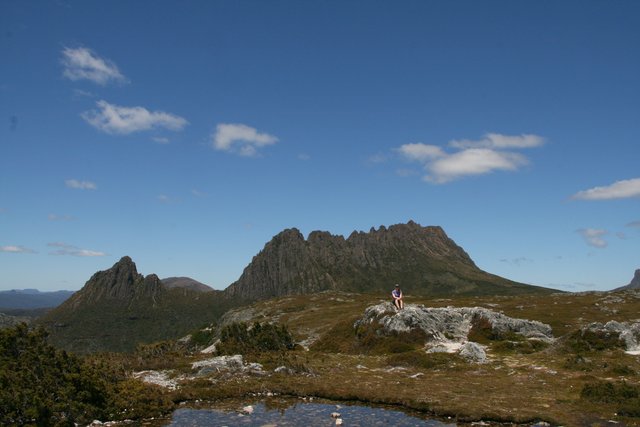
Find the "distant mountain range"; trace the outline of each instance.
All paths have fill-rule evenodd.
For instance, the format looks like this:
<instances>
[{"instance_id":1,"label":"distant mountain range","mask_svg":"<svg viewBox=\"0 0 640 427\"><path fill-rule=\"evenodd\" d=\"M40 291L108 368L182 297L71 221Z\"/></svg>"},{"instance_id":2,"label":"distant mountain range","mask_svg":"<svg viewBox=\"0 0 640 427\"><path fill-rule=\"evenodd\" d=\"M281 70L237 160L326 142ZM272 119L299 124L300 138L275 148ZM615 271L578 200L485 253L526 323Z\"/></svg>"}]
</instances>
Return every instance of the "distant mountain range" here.
<instances>
[{"instance_id":1,"label":"distant mountain range","mask_svg":"<svg viewBox=\"0 0 640 427\"><path fill-rule=\"evenodd\" d=\"M48 292L43 292L33 289L26 289L22 290L18 290L0 291L0 312L3 309L31 309L56 307L72 295L75 291L65 291L67 290Z\"/></svg>"},{"instance_id":2,"label":"distant mountain range","mask_svg":"<svg viewBox=\"0 0 640 427\"><path fill-rule=\"evenodd\" d=\"M238 280L223 291L216 291L190 278L169 278L161 281L154 273L144 277L138 273L133 260L125 256L109 270L95 273L83 288L39 320L50 329L50 341L69 350L84 352L108 350L123 351L134 349L137 344L179 337L216 320L228 309L251 302L286 295L308 294L331 290L375 294L387 298L395 283L399 283L406 294L439 296L454 295L505 295L550 293L554 290L515 282L483 271L477 267L466 252L452 241L440 227L423 227L411 221L409 223L371 229L368 233L354 232L347 239L320 231L313 231L307 239L296 229L285 230L278 234L256 255Z\"/></svg>"}]
</instances>

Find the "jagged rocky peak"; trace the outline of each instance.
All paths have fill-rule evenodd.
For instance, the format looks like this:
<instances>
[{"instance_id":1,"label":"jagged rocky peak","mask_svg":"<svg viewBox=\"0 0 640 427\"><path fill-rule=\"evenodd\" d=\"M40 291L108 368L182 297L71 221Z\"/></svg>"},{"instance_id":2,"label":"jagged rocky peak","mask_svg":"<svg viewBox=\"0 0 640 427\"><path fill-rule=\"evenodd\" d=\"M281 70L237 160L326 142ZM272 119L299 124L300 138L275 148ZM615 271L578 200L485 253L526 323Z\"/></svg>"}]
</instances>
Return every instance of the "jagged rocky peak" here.
<instances>
[{"instance_id":1,"label":"jagged rocky peak","mask_svg":"<svg viewBox=\"0 0 640 427\"><path fill-rule=\"evenodd\" d=\"M145 277L137 272L136 265L129 256L124 256L108 270L100 271L96 273L86 282L85 286L70 299L70 303L76 306L79 304L95 303L102 300L127 300L155 295L162 287L160 279L154 274Z\"/></svg>"}]
</instances>

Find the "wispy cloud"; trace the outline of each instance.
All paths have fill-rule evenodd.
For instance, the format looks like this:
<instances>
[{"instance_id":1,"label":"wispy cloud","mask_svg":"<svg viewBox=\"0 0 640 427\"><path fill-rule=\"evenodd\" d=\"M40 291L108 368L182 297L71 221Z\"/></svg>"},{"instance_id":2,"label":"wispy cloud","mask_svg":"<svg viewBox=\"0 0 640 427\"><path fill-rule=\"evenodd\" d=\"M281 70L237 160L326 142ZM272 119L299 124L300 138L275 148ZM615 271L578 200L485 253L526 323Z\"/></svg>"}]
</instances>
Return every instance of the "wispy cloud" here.
<instances>
[{"instance_id":1,"label":"wispy cloud","mask_svg":"<svg viewBox=\"0 0 640 427\"><path fill-rule=\"evenodd\" d=\"M608 233L606 230L598 229L586 228L588 229L580 229L576 231L584 238L586 243L590 246L598 248L604 248L608 246L608 243L602 238Z\"/></svg>"},{"instance_id":2,"label":"wispy cloud","mask_svg":"<svg viewBox=\"0 0 640 427\"><path fill-rule=\"evenodd\" d=\"M545 143L545 139L539 136L530 134L525 134L513 136L505 135L494 133L489 133L479 140L455 140L448 142L451 147L463 149L468 148L479 148L502 149L517 149L538 147Z\"/></svg>"},{"instance_id":3,"label":"wispy cloud","mask_svg":"<svg viewBox=\"0 0 640 427\"><path fill-rule=\"evenodd\" d=\"M619 181L607 186L601 186L578 192L571 197L572 199L581 200L605 200L631 198L636 197L640 197L640 178L636 178L632 179Z\"/></svg>"},{"instance_id":4,"label":"wispy cloud","mask_svg":"<svg viewBox=\"0 0 640 427\"><path fill-rule=\"evenodd\" d=\"M65 215L49 214L48 216L48 220L53 221L71 221L75 219L74 217L69 215Z\"/></svg>"},{"instance_id":5,"label":"wispy cloud","mask_svg":"<svg viewBox=\"0 0 640 427\"><path fill-rule=\"evenodd\" d=\"M119 70L115 63L107 59L101 57L91 50L87 48L64 48L62 52L62 63L64 67L63 76L73 81L82 80L88 80L101 85L105 85L110 81L124 83L128 81L124 75Z\"/></svg>"},{"instance_id":6,"label":"wispy cloud","mask_svg":"<svg viewBox=\"0 0 640 427\"><path fill-rule=\"evenodd\" d=\"M191 192L192 195L196 197L201 198L207 197L207 194L201 191L196 189L192 189Z\"/></svg>"},{"instance_id":7,"label":"wispy cloud","mask_svg":"<svg viewBox=\"0 0 640 427\"><path fill-rule=\"evenodd\" d=\"M160 144L169 144L170 142L170 140L168 138L164 137L152 137L152 140L157 143Z\"/></svg>"},{"instance_id":8,"label":"wispy cloud","mask_svg":"<svg viewBox=\"0 0 640 427\"><path fill-rule=\"evenodd\" d=\"M64 255L82 257L94 257L107 256L107 253L102 252L79 248L73 245L68 244L59 242L47 243L47 247L58 248L54 251L48 253L51 255Z\"/></svg>"},{"instance_id":9,"label":"wispy cloud","mask_svg":"<svg viewBox=\"0 0 640 427\"><path fill-rule=\"evenodd\" d=\"M267 133L258 132L255 128L242 124L232 124L222 123L217 125L216 131L212 136L213 147L217 150L226 151L236 153L242 156L252 157L258 155L258 149L278 142L278 138Z\"/></svg>"},{"instance_id":10,"label":"wispy cloud","mask_svg":"<svg viewBox=\"0 0 640 427\"><path fill-rule=\"evenodd\" d=\"M501 262L514 265L519 266L524 263L530 263L534 261L530 259L525 257L516 257L518 258L506 259L501 259L500 262Z\"/></svg>"},{"instance_id":11,"label":"wispy cloud","mask_svg":"<svg viewBox=\"0 0 640 427\"><path fill-rule=\"evenodd\" d=\"M65 181L65 184L68 188L84 190L96 190L97 188L96 184L90 181L81 181L74 179L69 179Z\"/></svg>"},{"instance_id":12,"label":"wispy cloud","mask_svg":"<svg viewBox=\"0 0 640 427\"><path fill-rule=\"evenodd\" d=\"M0 252L7 253L37 253L33 250L25 247L23 246L10 245L6 246L0 246Z\"/></svg>"},{"instance_id":13,"label":"wispy cloud","mask_svg":"<svg viewBox=\"0 0 640 427\"><path fill-rule=\"evenodd\" d=\"M628 227L639 228L640 228L640 220L636 221L633 221L625 225Z\"/></svg>"},{"instance_id":14,"label":"wispy cloud","mask_svg":"<svg viewBox=\"0 0 640 427\"><path fill-rule=\"evenodd\" d=\"M182 129L188 124L187 120L179 116L161 111L150 111L143 107L138 106L134 107L128 107L118 106L102 100L96 102L99 110L86 111L80 115L89 124L100 130L110 134L129 134L134 132L145 131L158 128L164 128L174 131L178 131Z\"/></svg>"},{"instance_id":15,"label":"wispy cloud","mask_svg":"<svg viewBox=\"0 0 640 427\"><path fill-rule=\"evenodd\" d=\"M494 133L489 133L479 140L452 140L447 144L454 152L448 152L440 146L420 143L405 144L396 149L405 159L420 163L426 172L423 179L431 183L442 184L467 176L488 174L497 171L515 171L528 164L528 159L523 155L509 150L538 147L545 143L545 139L536 135L526 134L513 136Z\"/></svg>"}]
</instances>

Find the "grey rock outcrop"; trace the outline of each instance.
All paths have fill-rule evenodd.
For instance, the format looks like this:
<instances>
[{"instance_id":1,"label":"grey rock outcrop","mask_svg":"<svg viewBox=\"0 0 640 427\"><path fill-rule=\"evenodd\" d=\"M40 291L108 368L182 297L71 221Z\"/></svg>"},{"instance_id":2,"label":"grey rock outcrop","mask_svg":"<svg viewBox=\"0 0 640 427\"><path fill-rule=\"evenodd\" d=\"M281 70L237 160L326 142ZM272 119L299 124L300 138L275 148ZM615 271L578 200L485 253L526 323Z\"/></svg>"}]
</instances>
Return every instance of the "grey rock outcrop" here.
<instances>
[{"instance_id":1,"label":"grey rock outcrop","mask_svg":"<svg viewBox=\"0 0 640 427\"><path fill-rule=\"evenodd\" d=\"M434 341L466 341L474 319L483 318L489 322L494 332L502 334L512 332L529 339L533 338L548 341L553 339L552 329L549 325L536 321L508 317L503 314L481 307L465 307L429 308L422 305L408 304L403 310L396 312L391 303L383 303L366 308L363 317L355 322L354 327L367 323L378 322L383 326L383 331L388 333L399 332L408 332L413 329L419 328Z\"/></svg>"},{"instance_id":2,"label":"grey rock outcrop","mask_svg":"<svg viewBox=\"0 0 640 427\"><path fill-rule=\"evenodd\" d=\"M624 342L626 351L632 353L640 354L640 322L624 322L610 321L604 324L597 322L592 323L582 328L583 331L588 330L598 333L617 335L620 340Z\"/></svg>"},{"instance_id":3,"label":"grey rock outcrop","mask_svg":"<svg viewBox=\"0 0 640 427\"><path fill-rule=\"evenodd\" d=\"M505 315L482 307L465 307L429 308L422 305L407 304L403 310L396 311L391 303L387 302L368 307L365 311L363 317L357 320L354 324L355 329L376 323L382 326L379 333L384 334L405 333L418 329L425 333L427 338L425 344L426 349L433 352L446 352L457 351L464 359L477 363L485 363L487 359L485 348L479 344L469 341L468 335L474 325L481 320L491 328L492 332L498 335L504 335L508 333L518 334L527 339L532 339L550 342L554 340L551 326L537 321L514 318Z\"/></svg>"},{"instance_id":4,"label":"grey rock outcrop","mask_svg":"<svg viewBox=\"0 0 640 427\"><path fill-rule=\"evenodd\" d=\"M258 363L244 363L243 356L238 354L239 355L223 356L219 356L199 361L192 363L192 369L198 369L198 375L200 376L215 373L238 373L260 375L264 374L262 365Z\"/></svg>"}]
</instances>

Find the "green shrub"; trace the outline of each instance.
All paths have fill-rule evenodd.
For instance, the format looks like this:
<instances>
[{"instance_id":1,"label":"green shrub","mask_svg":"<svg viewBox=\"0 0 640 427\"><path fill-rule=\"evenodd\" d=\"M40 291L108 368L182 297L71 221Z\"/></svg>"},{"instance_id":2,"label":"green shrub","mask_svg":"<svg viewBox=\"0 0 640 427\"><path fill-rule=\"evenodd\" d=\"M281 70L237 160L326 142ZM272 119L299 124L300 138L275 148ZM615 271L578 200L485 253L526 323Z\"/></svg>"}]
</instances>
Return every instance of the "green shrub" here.
<instances>
[{"instance_id":1,"label":"green shrub","mask_svg":"<svg viewBox=\"0 0 640 427\"><path fill-rule=\"evenodd\" d=\"M604 381L599 381L592 383L586 384L581 391L581 398L594 402L601 403L622 403L626 402L630 399L639 398L639 388L623 382L616 384Z\"/></svg>"},{"instance_id":2,"label":"green shrub","mask_svg":"<svg viewBox=\"0 0 640 427\"><path fill-rule=\"evenodd\" d=\"M566 343L568 349L576 353L580 353L606 350L609 349L617 349L625 347L625 343L621 340L617 334L603 331L595 331L587 329L585 330L578 330L568 336Z\"/></svg>"},{"instance_id":3,"label":"green shrub","mask_svg":"<svg viewBox=\"0 0 640 427\"><path fill-rule=\"evenodd\" d=\"M212 329L201 329L196 331L191 334L191 338L189 344L195 347L205 347L210 345L213 341L216 332Z\"/></svg>"},{"instance_id":4,"label":"green shrub","mask_svg":"<svg viewBox=\"0 0 640 427\"><path fill-rule=\"evenodd\" d=\"M85 424L94 419L111 419L132 418L131 409L135 409L140 401L141 396L151 397L152 404L144 408L147 412L138 413L147 417L154 407L156 413L165 412L171 407L172 403L159 397L160 393L146 388L142 383L126 379L123 371L111 367L105 363L95 362L56 349L47 343L47 333L42 329L30 330L25 323L12 328L0 330L0 410L0 425L64 425ZM140 390L123 400L121 399L122 385L135 383Z\"/></svg>"},{"instance_id":5,"label":"green shrub","mask_svg":"<svg viewBox=\"0 0 640 427\"><path fill-rule=\"evenodd\" d=\"M530 340L522 339L514 341L508 340L499 341L493 344L492 350L499 353L507 353L530 354L543 350L549 346L549 344L540 340Z\"/></svg>"},{"instance_id":6,"label":"green shrub","mask_svg":"<svg viewBox=\"0 0 640 427\"><path fill-rule=\"evenodd\" d=\"M253 354L268 351L280 351L291 350L295 348L295 343L290 333L286 327L268 323L262 324L256 322L251 326L242 322L231 324L223 328L220 334L220 342L217 346L217 350L218 354Z\"/></svg>"}]
</instances>

